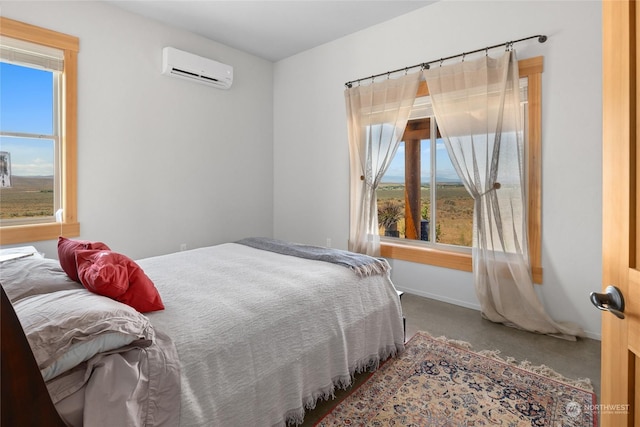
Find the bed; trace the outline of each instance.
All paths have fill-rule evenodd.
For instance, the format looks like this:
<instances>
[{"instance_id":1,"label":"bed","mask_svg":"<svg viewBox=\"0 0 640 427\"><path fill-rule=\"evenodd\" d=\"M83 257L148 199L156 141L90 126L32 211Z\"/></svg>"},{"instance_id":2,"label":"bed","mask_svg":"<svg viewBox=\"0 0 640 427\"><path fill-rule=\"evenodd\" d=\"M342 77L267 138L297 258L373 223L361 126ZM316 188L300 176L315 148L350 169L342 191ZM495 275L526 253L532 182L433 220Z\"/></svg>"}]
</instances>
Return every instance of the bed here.
<instances>
[{"instance_id":1,"label":"bed","mask_svg":"<svg viewBox=\"0 0 640 427\"><path fill-rule=\"evenodd\" d=\"M350 386L354 373L377 368L380 362L404 350L404 336L401 306L386 261L350 253L265 239L246 240L132 261L155 286L165 308L141 314L128 305L90 291L85 286L69 278L56 260L28 257L1 264L0 280L23 326L41 372L55 407L67 424L91 426L133 425L160 426L265 426L296 425L303 421L305 410L313 408L318 400L332 397L335 389ZM69 344L54 333L76 327L41 325L43 317L75 318L75 310L92 312L102 307L105 312L117 310L116 320L107 319L107 330L89 331ZM125 342L105 347L71 367L52 368L61 354L97 336L118 337L125 334ZM51 339L56 343L54 351L46 347ZM42 308L46 302L52 305L49 312Z\"/></svg>"}]
</instances>

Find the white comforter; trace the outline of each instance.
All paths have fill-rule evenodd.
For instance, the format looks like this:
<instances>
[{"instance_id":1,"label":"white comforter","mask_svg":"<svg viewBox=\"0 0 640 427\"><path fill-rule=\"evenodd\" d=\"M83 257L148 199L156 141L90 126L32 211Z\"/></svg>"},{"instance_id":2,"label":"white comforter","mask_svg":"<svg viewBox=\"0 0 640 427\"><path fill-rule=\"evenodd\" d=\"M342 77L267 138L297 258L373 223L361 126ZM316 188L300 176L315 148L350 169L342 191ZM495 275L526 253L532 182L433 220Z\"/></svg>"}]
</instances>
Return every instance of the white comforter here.
<instances>
[{"instance_id":1,"label":"white comforter","mask_svg":"<svg viewBox=\"0 0 640 427\"><path fill-rule=\"evenodd\" d=\"M401 307L394 287L387 274L360 278L350 270L338 265L278 254L231 243L140 260L139 264L153 281L160 292L166 307L164 311L147 314L156 329L166 332L174 341L180 358L182 395L180 425L186 426L270 426L301 422L306 408L314 407L318 398L331 396L335 388L349 385L354 372L377 366L379 362L404 349Z\"/></svg>"}]
</instances>

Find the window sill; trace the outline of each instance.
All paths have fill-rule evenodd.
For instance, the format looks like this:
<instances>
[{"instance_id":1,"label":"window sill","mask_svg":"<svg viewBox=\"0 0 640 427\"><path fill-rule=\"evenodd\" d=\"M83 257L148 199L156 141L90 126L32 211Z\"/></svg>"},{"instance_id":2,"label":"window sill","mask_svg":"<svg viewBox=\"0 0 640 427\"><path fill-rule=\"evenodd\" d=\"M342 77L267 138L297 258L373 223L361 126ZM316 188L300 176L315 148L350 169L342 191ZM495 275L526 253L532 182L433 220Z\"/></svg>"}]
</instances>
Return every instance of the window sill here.
<instances>
[{"instance_id":1,"label":"window sill","mask_svg":"<svg viewBox=\"0 0 640 427\"><path fill-rule=\"evenodd\" d=\"M473 271L471 254L421 247L385 242L381 242L380 247L380 253L382 257L395 259L453 269L470 272ZM532 271L534 283L538 284L542 283L542 267L533 267Z\"/></svg>"},{"instance_id":2,"label":"window sill","mask_svg":"<svg viewBox=\"0 0 640 427\"><path fill-rule=\"evenodd\" d=\"M71 223L52 223L29 225L5 226L0 229L0 245L6 245L57 239L61 235L69 237L76 237L80 235L80 224L76 222Z\"/></svg>"},{"instance_id":3,"label":"window sill","mask_svg":"<svg viewBox=\"0 0 640 427\"><path fill-rule=\"evenodd\" d=\"M421 247L383 242L381 245L381 256L384 257L425 264L471 272L472 272L472 258L471 254Z\"/></svg>"}]
</instances>

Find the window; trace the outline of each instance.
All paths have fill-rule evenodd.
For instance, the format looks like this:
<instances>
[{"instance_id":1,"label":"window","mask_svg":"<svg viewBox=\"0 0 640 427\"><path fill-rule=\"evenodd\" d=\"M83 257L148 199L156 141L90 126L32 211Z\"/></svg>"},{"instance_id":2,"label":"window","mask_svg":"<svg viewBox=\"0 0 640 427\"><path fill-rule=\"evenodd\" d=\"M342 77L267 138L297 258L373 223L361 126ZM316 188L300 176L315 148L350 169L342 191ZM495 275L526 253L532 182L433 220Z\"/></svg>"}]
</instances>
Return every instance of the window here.
<instances>
[{"instance_id":1,"label":"window","mask_svg":"<svg viewBox=\"0 0 640 427\"><path fill-rule=\"evenodd\" d=\"M457 175L447 153L444 143L439 134L434 115L429 116L410 120L391 165L385 174L377 190L379 223L381 228L380 234L387 237L429 242L433 245L449 245L451 250L464 250L472 245L473 212L474 202Z\"/></svg>"},{"instance_id":2,"label":"window","mask_svg":"<svg viewBox=\"0 0 640 427\"><path fill-rule=\"evenodd\" d=\"M423 81L420 87L414 109L394 159L377 189L380 232L383 237L381 245L381 256L463 270L472 272L471 253L473 218L473 200L459 180L449 159L428 101L428 89ZM542 57L519 61L527 153L527 182L530 253L533 277L536 283L542 283L540 244L540 112Z\"/></svg>"},{"instance_id":3,"label":"window","mask_svg":"<svg viewBox=\"0 0 640 427\"><path fill-rule=\"evenodd\" d=\"M60 190L55 178L60 176L56 153L59 151L59 108L53 108L58 102L59 72L4 62L0 62L0 114L3 118L0 122L0 157L2 161L0 192L0 220L4 224L17 224L54 221L54 213L60 206L59 198Z\"/></svg>"},{"instance_id":4,"label":"window","mask_svg":"<svg viewBox=\"0 0 640 427\"><path fill-rule=\"evenodd\" d=\"M0 221L1 231L0 244L10 244L53 239L62 233L68 236L79 236L79 225L76 218L77 203L76 194L76 99L78 39L73 37L5 18L0 18L0 113L3 119L0 123ZM55 215L58 210L61 215L57 224Z\"/></svg>"}]
</instances>

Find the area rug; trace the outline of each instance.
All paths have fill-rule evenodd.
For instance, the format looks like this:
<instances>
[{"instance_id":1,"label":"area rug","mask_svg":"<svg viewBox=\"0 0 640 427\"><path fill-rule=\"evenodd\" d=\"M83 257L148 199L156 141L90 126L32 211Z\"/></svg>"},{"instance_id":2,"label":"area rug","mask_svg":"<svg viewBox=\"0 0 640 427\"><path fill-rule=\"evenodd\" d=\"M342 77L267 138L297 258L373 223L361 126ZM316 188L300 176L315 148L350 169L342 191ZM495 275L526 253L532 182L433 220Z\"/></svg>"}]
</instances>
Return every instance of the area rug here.
<instances>
[{"instance_id":1,"label":"area rug","mask_svg":"<svg viewBox=\"0 0 640 427\"><path fill-rule=\"evenodd\" d=\"M546 366L534 367L526 362L517 364L512 360L499 358L498 352L471 352L469 344L434 337L419 331L407 344L405 350L400 356L385 363L366 381L319 421L315 426L411 426L420 427L497 426L597 427L596 397L588 379L573 381L562 377Z\"/></svg>"}]
</instances>

